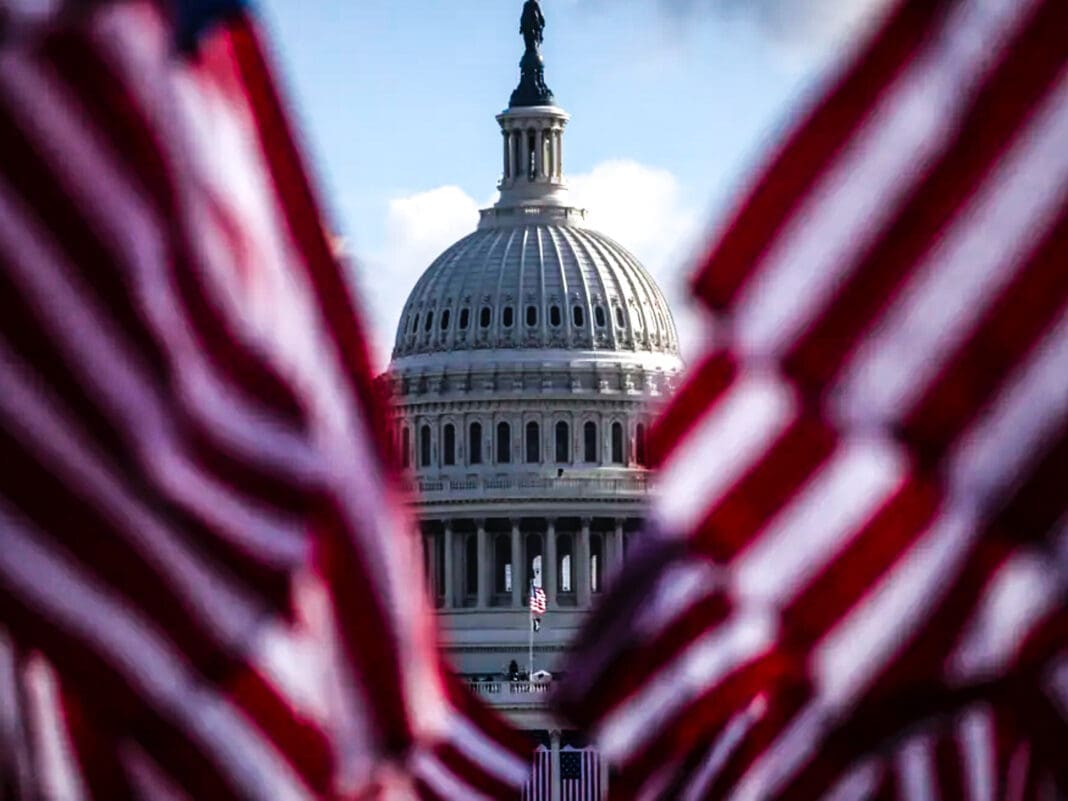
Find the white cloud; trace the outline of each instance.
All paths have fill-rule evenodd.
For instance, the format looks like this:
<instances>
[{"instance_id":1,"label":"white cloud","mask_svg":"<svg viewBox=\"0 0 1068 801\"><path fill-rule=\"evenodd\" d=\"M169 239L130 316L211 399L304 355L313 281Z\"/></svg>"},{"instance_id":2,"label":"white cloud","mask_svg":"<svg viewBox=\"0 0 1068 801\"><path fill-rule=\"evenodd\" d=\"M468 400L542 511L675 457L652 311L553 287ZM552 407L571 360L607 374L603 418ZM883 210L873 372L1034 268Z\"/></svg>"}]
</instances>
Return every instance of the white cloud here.
<instances>
[{"instance_id":1,"label":"white cloud","mask_svg":"<svg viewBox=\"0 0 1068 801\"><path fill-rule=\"evenodd\" d=\"M692 355L698 332L697 317L687 302L686 281L694 240L701 228L701 215L683 201L679 180L669 171L626 160L599 163L590 172L569 177L573 203L589 208L589 225L617 240L647 267L666 294L674 312L685 354ZM493 202L479 203L457 186L445 186L389 200L385 223L386 243L380 252L359 260L362 274L358 286L371 314L376 350L382 367L387 364L398 318L408 295L423 271L444 249L476 228L479 209Z\"/></svg>"},{"instance_id":2,"label":"white cloud","mask_svg":"<svg viewBox=\"0 0 1068 801\"><path fill-rule=\"evenodd\" d=\"M689 19L694 14L712 11L733 18L745 19L753 23L790 56L811 54L837 47L859 33L888 6L889 0L660 0L660 6L671 15Z\"/></svg>"}]
</instances>

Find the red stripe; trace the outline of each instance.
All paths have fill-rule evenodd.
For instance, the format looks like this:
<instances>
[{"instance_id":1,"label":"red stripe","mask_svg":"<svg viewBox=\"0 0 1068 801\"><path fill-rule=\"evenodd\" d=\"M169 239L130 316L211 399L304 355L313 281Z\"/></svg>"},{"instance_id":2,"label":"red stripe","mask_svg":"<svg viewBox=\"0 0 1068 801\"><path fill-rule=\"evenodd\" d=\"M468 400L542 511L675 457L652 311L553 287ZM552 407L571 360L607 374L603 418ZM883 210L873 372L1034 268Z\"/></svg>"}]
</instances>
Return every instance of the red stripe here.
<instances>
[{"instance_id":1,"label":"red stripe","mask_svg":"<svg viewBox=\"0 0 1068 801\"><path fill-rule=\"evenodd\" d=\"M495 777L451 744L443 743L434 749L438 759L451 772L469 786L480 792L488 798L498 798L502 799L515 798L518 794L517 789L510 784Z\"/></svg>"},{"instance_id":2,"label":"red stripe","mask_svg":"<svg viewBox=\"0 0 1068 801\"><path fill-rule=\"evenodd\" d=\"M751 543L774 516L802 491L834 453L838 439L830 427L814 418L806 416L795 421L783 432L765 453L708 513L691 537L692 545L697 552L722 563L727 563Z\"/></svg>"},{"instance_id":3,"label":"red stripe","mask_svg":"<svg viewBox=\"0 0 1068 801\"><path fill-rule=\"evenodd\" d=\"M1031 259L977 324L973 333L948 360L948 365L908 414L902 425L902 436L920 454L933 461L941 455L1005 384L1020 363L1052 326L1065 317L1068 294L1068 270L1063 269L1068 260L1068 204L1062 207L1058 223L1044 241L1038 245Z\"/></svg>"},{"instance_id":4,"label":"red stripe","mask_svg":"<svg viewBox=\"0 0 1068 801\"><path fill-rule=\"evenodd\" d=\"M73 750L73 755L91 801L140 801L137 793L128 781L118 755L118 742L115 732L109 727L107 717L90 717L77 693L73 692L68 685L61 688L62 709L67 730Z\"/></svg>"},{"instance_id":5,"label":"red stripe","mask_svg":"<svg viewBox=\"0 0 1068 801\"><path fill-rule=\"evenodd\" d=\"M386 600L374 593L371 567L344 522L344 514L332 499L325 497L313 516L312 530L317 533L318 563L339 611L341 636L349 662L359 672L369 711L386 753L398 755L406 752L414 741L401 686L400 645L397 632L391 628L385 607Z\"/></svg>"},{"instance_id":6,"label":"red stripe","mask_svg":"<svg viewBox=\"0 0 1068 801\"><path fill-rule=\"evenodd\" d=\"M954 730L942 731L934 743L934 762L937 790L940 801L966 801L964 780L966 767L963 760L958 739Z\"/></svg>"},{"instance_id":7,"label":"red stripe","mask_svg":"<svg viewBox=\"0 0 1068 801\"><path fill-rule=\"evenodd\" d=\"M724 352L716 352L691 369L687 378L674 395L667 409L657 417L649 432L647 443L649 467L655 469L663 466L667 458L703 418L714 411L718 402L737 378L738 368L732 357Z\"/></svg>"},{"instance_id":8,"label":"red stripe","mask_svg":"<svg viewBox=\"0 0 1068 801\"><path fill-rule=\"evenodd\" d=\"M759 267L762 260L805 197L843 147L866 120L880 96L911 63L914 55L928 40L952 3L941 0L904 0L893 12L869 47L862 50L855 65L845 71L836 85L796 128L772 162L762 172L761 180L741 205L725 233L695 276L694 292L716 310L730 305L742 285Z\"/></svg>"},{"instance_id":9,"label":"red stripe","mask_svg":"<svg viewBox=\"0 0 1068 801\"><path fill-rule=\"evenodd\" d=\"M816 643L863 598L913 545L933 519L940 506L940 496L933 484L912 477L889 498L861 531L823 569L810 578L807 585L782 612L784 630L789 632L790 641L798 647L807 647Z\"/></svg>"},{"instance_id":10,"label":"red stripe","mask_svg":"<svg viewBox=\"0 0 1068 801\"><path fill-rule=\"evenodd\" d=\"M534 743L529 738L514 728L501 716L474 696L466 685L449 667L442 665L442 680L445 685L446 695L457 711L477 727L500 747L506 750L521 761L528 761L533 757Z\"/></svg>"},{"instance_id":11,"label":"red stripe","mask_svg":"<svg viewBox=\"0 0 1068 801\"><path fill-rule=\"evenodd\" d=\"M1021 137L1029 120L1059 72L1066 55L1059 33L1068 27L1068 7L1058 0L1049 0L1018 35L958 126L958 133L941 158L918 184L891 224L872 243L830 305L793 346L785 361L786 372L801 385L817 395L829 384L881 314L897 296L901 287L957 218L965 204L974 196L999 160Z\"/></svg>"}]
</instances>

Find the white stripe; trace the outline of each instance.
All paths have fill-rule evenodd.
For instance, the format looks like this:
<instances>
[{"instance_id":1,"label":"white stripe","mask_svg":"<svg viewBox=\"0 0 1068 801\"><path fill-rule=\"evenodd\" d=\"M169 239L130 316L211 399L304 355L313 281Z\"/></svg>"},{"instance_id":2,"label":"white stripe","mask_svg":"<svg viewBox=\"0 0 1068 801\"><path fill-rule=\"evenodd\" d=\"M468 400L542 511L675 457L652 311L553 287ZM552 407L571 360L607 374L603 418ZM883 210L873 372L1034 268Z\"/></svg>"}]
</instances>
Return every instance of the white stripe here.
<instances>
[{"instance_id":1,"label":"white stripe","mask_svg":"<svg viewBox=\"0 0 1068 801\"><path fill-rule=\"evenodd\" d=\"M926 258L846 367L839 385L830 395L838 400L839 412L850 424L884 424L904 416L945 368L946 361L972 332L979 319L1018 273L1035 246L1048 234L1068 191L1068 85L1067 71L1031 123L1022 131L1017 144L1003 158Z\"/></svg>"},{"instance_id":2,"label":"white stripe","mask_svg":"<svg viewBox=\"0 0 1068 801\"><path fill-rule=\"evenodd\" d=\"M999 801L994 797L997 786L995 739L994 723L988 708L972 709L964 715L959 725L959 741L963 764L963 785L967 801Z\"/></svg>"},{"instance_id":3,"label":"white stripe","mask_svg":"<svg viewBox=\"0 0 1068 801\"><path fill-rule=\"evenodd\" d=\"M0 529L4 534L4 547L0 549L0 580L25 603L34 607L65 634L87 643L128 684L136 695L189 736L218 766L252 797L270 801L311 801L312 796L269 742L232 705L212 688L200 684L183 658L124 602L77 570L65 557L41 547L34 535L0 506Z\"/></svg>"},{"instance_id":4,"label":"white stripe","mask_svg":"<svg viewBox=\"0 0 1068 801\"><path fill-rule=\"evenodd\" d=\"M195 801L182 792L156 763L137 745L125 741L120 744L120 758L130 782L140 798L146 801Z\"/></svg>"},{"instance_id":5,"label":"white stripe","mask_svg":"<svg viewBox=\"0 0 1068 801\"><path fill-rule=\"evenodd\" d=\"M949 512L940 516L891 569L884 573L869 591L812 651L811 666L821 696L832 709L845 710L860 695L883 666L906 646L913 632L927 620L947 585L949 577L955 575L967 554L975 535L975 526L969 518L959 513Z\"/></svg>"},{"instance_id":6,"label":"white stripe","mask_svg":"<svg viewBox=\"0 0 1068 801\"><path fill-rule=\"evenodd\" d=\"M85 801L89 797L75 757L58 691L57 677L55 672L39 654L33 654L23 664L23 679L31 739L30 749L34 758L34 772L39 786L25 798L61 799L65 801Z\"/></svg>"},{"instance_id":7,"label":"white stripe","mask_svg":"<svg viewBox=\"0 0 1068 801\"><path fill-rule=\"evenodd\" d=\"M809 705L787 725L772 745L755 760L729 795L730 801L758 801L775 795L819 748L822 743L822 737L827 727L825 711L818 704L814 703Z\"/></svg>"},{"instance_id":8,"label":"white stripe","mask_svg":"<svg viewBox=\"0 0 1068 801\"><path fill-rule=\"evenodd\" d=\"M730 672L762 653L775 639L774 616L746 615L730 619L693 641L679 656L644 682L639 691L606 715L597 726L594 737L605 757L617 763L625 761L628 756L659 734L661 725L672 715L696 700Z\"/></svg>"},{"instance_id":9,"label":"white stripe","mask_svg":"<svg viewBox=\"0 0 1068 801\"><path fill-rule=\"evenodd\" d=\"M930 735L922 735L911 738L897 754L902 795L909 801L939 801L938 787L933 762L933 743Z\"/></svg>"},{"instance_id":10,"label":"white stripe","mask_svg":"<svg viewBox=\"0 0 1068 801\"><path fill-rule=\"evenodd\" d=\"M823 796L823 801L863 801L871 798L882 776L883 767L877 760L867 760L848 772Z\"/></svg>"},{"instance_id":11,"label":"white stripe","mask_svg":"<svg viewBox=\"0 0 1068 801\"><path fill-rule=\"evenodd\" d=\"M857 534L905 477L905 461L899 449L881 441L853 439L843 443L803 490L770 522L767 528L738 559L731 582L738 597L755 603L782 604L798 593L819 569L834 558L841 548Z\"/></svg>"},{"instance_id":12,"label":"white stripe","mask_svg":"<svg viewBox=\"0 0 1068 801\"><path fill-rule=\"evenodd\" d=\"M962 683L983 680L1003 674L1017 654L1018 648L1044 618L1060 606L1065 588L1047 562L1048 554L1022 550L1012 556L992 577L964 629L957 647L948 660L947 671L950 680Z\"/></svg>"},{"instance_id":13,"label":"white stripe","mask_svg":"<svg viewBox=\"0 0 1068 801\"><path fill-rule=\"evenodd\" d=\"M636 612L632 625L635 636L651 640L696 604L723 589L722 570L704 560L691 559L685 562L673 564L660 572L649 598Z\"/></svg>"},{"instance_id":14,"label":"white stripe","mask_svg":"<svg viewBox=\"0 0 1068 801\"><path fill-rule=\"evenodd\" d=\"M975 503L988 506L995 506L1036 456L1044 451L1044 445L1068 418L1068 370L1063 368L1068 362L1068 314L1064 314L1053 329L1018 368L1003 391L960 439L948 458L947 477L951 493Z\"/></svg>"},{"instance_id":15,"label":"white stripe","mask_svg":"<svg viewBox=\"0 0 1068 801\"><path fill-rule=\"evenodd\" d=\"M707 511L712 508L731 484L763 456L767 448L788 425L794 416L795 403L791 393L782 381L771 375L750 374L739 376L712 408L685 436L657 476L654 515L665 533L682 537L693 530Z\"/></svg>"},{"instance_id":16,"label":"white stripe","mask_svg":"<svg viewBox=\"0 0 1068 801\"><path fill-rule=\"evenodd\" d=\"M421 778L429 785L443 798L452 799L471 799L471 801L495 801L479 792L464 781L447 767L438 756L425 749L420 749L409 759L409 768L415 776Z\"/></svg>"},{"instance_id":17,"label":"white stripe","mask_svg":"<svg viewBox=\"0 0 1068 801\"><path fill-rule=\"evenodd\" d=\"M448 724L449 741L453 746L486 772L499 780L520 787L529 773L529 764L517 758L510 752L500 746L496 741L489 737L468 718L454 711L450 716Z\"/></svg>"},{"instance_id":18,"label":"white stripe","mask_svg":"<svg viewBox=\"0 0 1068 801\"><path fill-rule=\"evenodd\" d=\"M766 713L767 703L764 696L758 696L747 708L733 717L725 728L722 734L718 736L701 765L695 771L680 801L701 801L707 797L713 783L728 760L737 750L753 727Z\"/></svg>"},{"instance_id":19,"label":"white stripe","mask_svg":"<svg viewBox=\"0 0 1068 801\"><path fill-rule=\"evenodd\" d=\"M773 244L758 272L744 288L737 302L737 336L745 354L776 354L796 340L801 329L829 303L860 255L882 233L908 194L922 178L925 170L949 145L958 131L957 123L978 90L984 77L997 63L1012 36L1030 16L1038 0L969 0L955 4L941 30L931 35L903 74L889 87L837 160L830 165Z\"/></svg>"}]
</instances>

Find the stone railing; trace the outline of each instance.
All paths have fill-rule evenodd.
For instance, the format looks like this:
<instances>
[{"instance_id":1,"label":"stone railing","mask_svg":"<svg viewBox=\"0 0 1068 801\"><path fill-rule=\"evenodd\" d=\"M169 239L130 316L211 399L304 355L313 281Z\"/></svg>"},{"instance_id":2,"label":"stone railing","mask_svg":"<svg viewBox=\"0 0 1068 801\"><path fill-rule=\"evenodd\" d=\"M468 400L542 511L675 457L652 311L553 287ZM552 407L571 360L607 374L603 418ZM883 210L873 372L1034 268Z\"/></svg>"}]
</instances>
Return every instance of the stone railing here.
<instances>
[{"instance_id":1,"label":"stone railing","mask_svg":"<svg viewBox=\"0 0 1068 801\"><path fill-rule=\"evenodd\" d=\"M468 680L468 685L473 693L482 698L490 704L545 703L544 697L549 691L551 684L526 681L472 681Z\"/></svg>"},{"instance_id":2,"label":"stone railing","mask_svg":"<svg viewBox=\"0 0 1068 801\"><path fill-rule=\"evenodd\" d=\"M555 499L613 497L644 497L650 490L650 481L644 472L629 475L613 476L517 474L506 474L479 476L433 477L417 477L406 480L407 490L422 501L455 500L468 500L473 498L498 499L551 497Z\"/></svg>"}]
</instances>

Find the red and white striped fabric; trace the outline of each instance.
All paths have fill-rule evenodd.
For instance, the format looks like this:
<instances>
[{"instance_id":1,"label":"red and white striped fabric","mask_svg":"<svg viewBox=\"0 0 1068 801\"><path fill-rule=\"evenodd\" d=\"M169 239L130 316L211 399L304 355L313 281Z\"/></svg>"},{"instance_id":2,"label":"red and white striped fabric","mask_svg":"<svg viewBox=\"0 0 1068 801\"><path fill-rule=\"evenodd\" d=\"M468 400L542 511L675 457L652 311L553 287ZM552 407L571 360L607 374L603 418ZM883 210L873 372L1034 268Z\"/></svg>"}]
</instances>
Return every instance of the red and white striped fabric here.
<instances>
[{"instance_id":1,"label":"red and white striped fabric","mask_svg":"<svg viewBox=\"0 0 1068 801\"><path fill-rule=\"evenodd\" d=\"M542 587L532 586L531 590L529 607L532 615L540 616L545 614L546 610L546 594Z\"/></svg>"},{"instance_id":2,"label":"red and white striped fabric","mask_svg":"<svg viewBox=\"0 0 1068 801\"><path fill-rule=\"evenodd\" d=\"M40 651L55 670L85 797L314 799L373 791L386 798L418 791L435 798L496 798L516 790L527 776L525 745L453 682L439 661L432 613L421 592L415 541L388 468L364 337L341 269L334 257L252 22L236 2L165 4L179 15L173 23L153 1L31 4L0 0L0 435L0 621L22 649Z\"/></svg>"},{"instance_id":3,"label":"red and white striped fabric","mask_svg":"<svg viewBox=\"0 0 1068 801\"><path fill-rule=\"evenodd\" d=\"M533 764L530 778L522 790L521 801L551 801L552 796L551 789L551 750L544 746L540 745L535 749Z\"/></svg>"},{"instance_id":4,"label":"red and white striped fabric","mask_svg":"<svg viewBox=\"0 0 1068 801\"><path fill-rule=\"evenodd\" d=\"M657 534L589 624L558 700L575 723L590 728L637 798L817 798L829 791L851 763L826 747L836 742L857 760L931 714L946 714L994 691L1022 690L1043 680L1065 638L1065 476L1068 465L1068 83L1068 6L1058 0L905 0L892 5L879 30L789 138L720 236L693 284L725 337L697 363L650 435L650 454L660 473L652 517Z\"/></svg>"}]
</instances>

